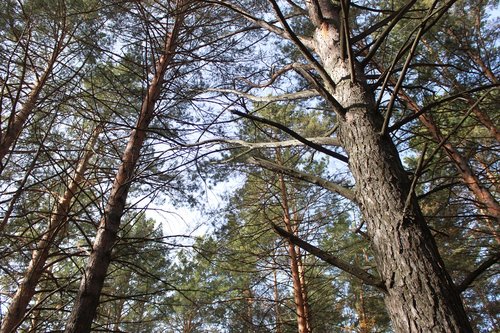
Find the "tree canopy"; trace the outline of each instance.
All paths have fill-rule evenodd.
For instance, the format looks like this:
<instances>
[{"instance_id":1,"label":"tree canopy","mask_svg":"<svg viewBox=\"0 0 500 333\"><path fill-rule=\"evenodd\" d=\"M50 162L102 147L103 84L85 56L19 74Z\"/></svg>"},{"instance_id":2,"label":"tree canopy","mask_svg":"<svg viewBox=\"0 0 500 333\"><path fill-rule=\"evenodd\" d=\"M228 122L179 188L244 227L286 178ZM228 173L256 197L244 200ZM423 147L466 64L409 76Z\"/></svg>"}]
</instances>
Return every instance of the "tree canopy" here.
<instances>
[{"instance_id":1,"label":"tree canopy","mask_svg":"<svg viewBox=\"0 0 500 333\"><path fill-rule=\"evenodd\" d=\"M500 332L499 301L500 218L499 71L499 5L494 1L446 0L371 1L327 0L128 0L5 0L0 7L0 332L240 332L273 333L372 332Z\"/></svg>"}]
</instances>

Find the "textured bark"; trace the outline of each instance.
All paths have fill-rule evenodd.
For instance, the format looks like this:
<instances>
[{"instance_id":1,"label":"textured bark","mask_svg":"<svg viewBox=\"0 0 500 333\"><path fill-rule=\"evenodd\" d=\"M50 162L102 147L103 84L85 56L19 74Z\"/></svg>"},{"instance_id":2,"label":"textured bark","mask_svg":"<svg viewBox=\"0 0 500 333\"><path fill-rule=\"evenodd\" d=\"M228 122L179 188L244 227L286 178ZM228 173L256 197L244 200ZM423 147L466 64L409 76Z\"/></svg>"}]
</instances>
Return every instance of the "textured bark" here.
<instances>
[{"instance_id":1,"label":"textured bark","mask_svg":"<svg viewBox=\"0 0 500 333\"><path fill-rule=\"evenodd\" d=\"M430 112L419 115L420 122L427 128L433 139L438 144L444 141L443 148L444 152L453 163L463 182L476 198L476 203L477 207L495 222L500 221L500 206L491 192L481 184L480 180L473 171L466 157L457 150L453 144L445 141L445 137L435 122ZM420 109L416 102L404 92L400 91L399 96L414 113L418 114ZM500 244L500 236L494 224L488 219L486 222L497 243ZM467 101L476 114L482 114L487 117L487 115L483 114L471 99L467 98ZM494 126L493 136L497 132Z\"/></svg>"},{"instance_id":2,"label":"textured bark","mask_svg":"<svg viewBox=\"0 0 500 333\"><path fill-rule=\"evenodd\" d=\"M472 330L458 293L440 258L436 245L423 217L414 195L410 193L410 182L400 160L399 155L388 134L380 134L384 120L375 108L374 97L367 85L360 66L354 61L356 80L352 80L349 60L342 56L338 30L334 24L339 18L333 14L329 21L321 20L314 33L315 48L324 68L336 85L330 92L342 106L345 113L338 109L339 119L339 138L348 154L350 168L356 183L357 196L376 260L379 273L385 281L386 287L385 302L395 331L403 333L414 332L471 332ZM325 12L335 12L335 8L323 1L320 5L330 7ZM409 206L405 203L409 195L413 196Z\"/></svg>"},{"instance_id":3,"label":"textured bark","mask_svg":"<svg viewBox=\"0 0 500 333\"><path fill-rule=\"evenodd\" d=\"M8 308L7 313L3 321L0 329L0 333L7 333L14 332L23 319L27 311L27 307L35 293L35 289L45 269L46 262L48 258L50 249L54 243L60 231L66 222L73 199L77 194L84 180L84 175L93 152L93 148L100 131L99 129L94 132L93 136L87 146L84 154L78 164L74 174L65 192L56 205L50 217L48 227L46 231L38 242L35 249L32 253L32 257L21 282Z\"/></svg>"},{"instance_id":4,"label":"textured bark","mask_svg":"<svg viewBox=\"0 0 500 333\"><path fill-rule=\"evenodd\" d=\"M177 5L178 11L175 15L175 21L171 31L166 38L163 53L156 64L155 73L143 101L139 117L135 127L131 132L128 142L122 157L122 162L115 177L111 192L103 215L100 221L92 251L82 278L78 294L70 317L65 330L66 333L77 333L90 332L92 323L97 311L100 295L111 259L111 253L117 237L130 186L134 178L134 171L140 156L140 151L146 138L146 132L154 115L155 104L160 95L164 75L175 53L179 31L184 19L183 1L179 1Z\"/></svg>"},{"instance_id":5,"label":"textured bark","mask_svg":"<svg viewBox=\"0 0 500 333\"><path fill-rule=\"evenodd\" d=\"M388 136L379 136L382 120L376 112L356 109L347 112L345 122L341 122L341 137L349 154L351 170L355 179L362 213L367 225L379 272L385 281L387 290L385 301L396 332L472 332L459 297L439 255L436 246L415 199L405 211L405 201L409 193L410 184L395 148Z\"/></svg>"}]
</instances>

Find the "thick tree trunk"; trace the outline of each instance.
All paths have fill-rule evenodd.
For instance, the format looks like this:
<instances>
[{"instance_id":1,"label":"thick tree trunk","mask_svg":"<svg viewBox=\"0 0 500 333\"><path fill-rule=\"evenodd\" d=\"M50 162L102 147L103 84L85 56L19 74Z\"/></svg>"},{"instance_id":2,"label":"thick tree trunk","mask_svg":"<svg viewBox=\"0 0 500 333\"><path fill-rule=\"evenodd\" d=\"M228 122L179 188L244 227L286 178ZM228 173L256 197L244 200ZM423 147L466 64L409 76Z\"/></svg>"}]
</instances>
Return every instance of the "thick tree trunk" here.
<instances>
[{"instance_id":1,"label":"thick tree trunk","mask_svg":"<svg viewBox=\"0 0 500 333\"><path fill-rule=\"evenodd\" d=\"M351 170L355 179L362 213L366 223L378 266L379 273L386 282L387 291L385 301L396 332L472 332L459 297L440 257L432 236L420 211L418 204L415 199L406 207L406 199L409 194L410 184L395 148L388 136L381 136L382 118L373 111L354 108L347 113L345 121L341 122L340 136L349 155Z\"/></svg>"},{"instance_id":2,"label":"thick tree trunk","mask_svg":"<svg viewBox=\"0 0 500 333\"><path fill-rule=\"evenodd\" d=\"M172 30L167 36L162 54L156 65L155 72L142 105L140 115L135 127L131 132L128 142L122 157L122 162L116 175L112 188L103 216L102 216L87 266L82 278L78 294L70 317L65 330L66 333L79 333L90 332L92 323L97 311L100 295L111 259L111 253L116 240L129 190L134 177L135 168L139 159L141 149L145 140L148 127L154 115L155 104L160 95L164 75L175 52L178 34L184 18L183 0L179 0L177 6L178 10Z\"/></svg>"},{"instance_id":3,"label":"thick tree trunk","mask_svg":"<svg viewBox=\"0 0 500 333\"><path fill-rule=\"evenodd\" d=\"M476 198L476 205L478 209L488 216L486 223L496 241L500 244L500 236L495 226L495 222L500 221L500 206L491 192L481 184L480 180L475 174L470 166L467 158L462 154L449 142L445 142L442 146L444 152L453 163L463 182ZM421 122L427 129L436 143L440 144L445 141L445 137L435 122L431 114L426 113L419 116ZM421 109L413 99L403 92L399 92L399 96L414 113L418 113ZM471 99L467 98L467 101L476 112L481 112ZM490 223L492 219L494 223ZM380 71L383 69L379 67Z\"/></svg>"},{"instance_id":4,"label":"thick tree trunk","mask_svg":"<svg viewBox=\"0 0 500 333\"><path fill-rule=\"evenodd\" d=\"M315 16L316 7L308 9L317 27L314 35L315 49L321 60L323 68L337 86L329 91L345 110L345 114L339 113L339 138L349 156L349 165L356 183L357 196L362 214L366 224L380 275L386 283L387 292L385 296L385 302L395 331L403 333L416 332L473 332L458 293L440 258L436 245L423 217L415 197L411 194L412 199L406 204L410 189L410 182L400 160L399 155L389 135L381 133L383 120L380 114L375 108L374 97L367 85L360 66L354 62L356 80L352 80L349 60L342 55L338 30L333 23L339 20L338 10L325 3L321 1L323 13L331 15L330 22Z\"/></svg>"},{"instance_id":5,"label":"thick tree trunk","mask_svg":"<svg viewBox=\"0 0 500 333\"><path fill-rule=\"evenodd\" d=\"M79 191L81 185L84 180L84 174L88 166L88 163L92 155L94 146L100 131L98 128L94 133L86 148L83 156L79 162L68 187L56 205L50 217L47 230L38 242L35 250L33 250L32 257L24 276L8 308L6 317L3 321L0 329L0 333L7 333L14 332L23 319L26 313L28 305L35 293L35 289L44 271L50 249L64 224L66 223L72 201Z\"/></svg>"}]
</instances>

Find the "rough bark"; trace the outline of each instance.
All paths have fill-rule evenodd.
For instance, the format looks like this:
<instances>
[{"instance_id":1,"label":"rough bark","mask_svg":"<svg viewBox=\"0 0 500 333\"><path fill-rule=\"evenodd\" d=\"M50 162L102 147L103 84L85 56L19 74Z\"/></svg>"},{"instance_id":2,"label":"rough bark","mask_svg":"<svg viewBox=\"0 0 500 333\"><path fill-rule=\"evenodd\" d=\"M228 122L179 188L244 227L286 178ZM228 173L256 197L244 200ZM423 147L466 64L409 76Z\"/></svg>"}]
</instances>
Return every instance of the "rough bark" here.
<instances>
[{"instance_id":1,"label":"rough bark","mask_svg":"<svg viewBox=\"0 0 500 333\"><path fill-rule=\"evenodd\" d=\"M35 293L35 289L45 269L50 250L67 219L73 199L77 194L84 180L84 174L88 166L88 163L93 153L93 148L100 132L98 128L93 135L85 150L83 157L81 158L66 190L55 206L50 217L47 230L37 244L35 249L32 253L32 257L24 275L8 308L7 313L3 321L0 329L0 333L7 333L14 332L23 319L27 311L27 307Z\"/></svg>"},{"instance_id":2,"label":"rough bark","mask_svg":"<svg viewBox=\"0 0 500 333\"><path fill-rule=\"evenodd\" d=\"M460 153L452 143L448 142L430 113L425 113L419 115L419 120L427 129L431 135L433 140L438 144L442 144L443 151L453 163L463 182L476 198L476 206L494 221L500 221L500 206L493 195L480 181L470 166L468 160L464 155ZM402 91L399 91L399 96L414 113L418 115L421 109L412 98ZM500 244L500 236L494 224L488 220L486 222L496 241ZM486 115L480 111L478 106L470 98L466 98L467 102L471 107L473 111L476 115L481 114ZM380 66L379 70L384 70ZM494 126L495 131L493 134L497 133ZM395 83L393 79L391 83Z\"/></svg>"},{"instance_id":3,"label":"rough bark","mask_svg":"<svg viewBox=\"0 0 500 333\"><path fill-rule=\"evenodd\" d=\"M122 157L122 162L115 177L111 192L103 215L100 221L92 251L82 278L78 294L70 317L65 330L66 333L77 333L90 332L92 323L97 311L100 295L111 259L111 253L117 237L130 186L134 178L134 171L140 156L140 151L146 138L146 132L154 115L155 104L160 95L164 75L175 53L179 31L184 19L184 12L183 8L184 1L180 0L177 4L178 10L175 14L175 21L171 31L166 38L163 52L156 64L155 73L143 101L139 117L135 127L130 133L129 140Z\"/></svg>"},{"instance_id":4,"label":"rough bark","mask_svg":"<svg viewBox=\"0 0 500 333\"><path fill-rule=\"evenodd\" d=\"M472 332L459 297L440 257L432 236L421 213L417 201L413 199L411 205L405 209L405 201L409 194L410 184L395 148L388 136L381 136L379 132L382 124L382 118L373 111L354 108L346 114L345 121L341 122L341 138L350 157L350 166L359 191L358 198L374 251L379 273L385 279L387 291L385 302L395 330L399 332Z\"/></svg>"},{"instance_id":5,"label":"rough bark","mask_svg":"<svg viewBox=\"0 0 500 333\"><path fill-rule=\"evenodd\" d=\"M351 63L342 54L338 29L334 23L338 21L338 15L333 14L329 21L320 20L314 33L315 49L326 72L330 75L336 86L330 93L342 106L345 113L339 112L339 138L349 156L349 165L356 183L357 196L373 249L379 272L386 284L385 304L396 332L471 332L472 330L458 293L440 258L436 245L423 217L414 195L410 193L410 182L400 160L399 155L389 135L381 133L383 122L382 116L375 108L374 97L367 85L360 66L357 62ZM323 1L320 6L328 6L322 12L335 12L335 8ZM352 79L350 66L355 65L356 80ZM409 206L405 203L409 195L413 196ZM314 15L311 8L310 15Z\"/></svg>"}]
</instances>

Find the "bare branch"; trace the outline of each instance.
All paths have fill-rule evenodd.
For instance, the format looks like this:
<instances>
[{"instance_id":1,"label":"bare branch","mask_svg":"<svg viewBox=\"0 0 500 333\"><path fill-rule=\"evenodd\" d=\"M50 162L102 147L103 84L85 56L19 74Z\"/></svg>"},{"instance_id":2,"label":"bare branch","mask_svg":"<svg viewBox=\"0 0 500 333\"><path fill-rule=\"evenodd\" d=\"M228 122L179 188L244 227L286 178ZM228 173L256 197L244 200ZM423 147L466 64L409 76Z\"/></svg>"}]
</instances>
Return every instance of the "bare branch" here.
<instances>
[{"instance_id":1,"label":"bare branch","mask_svg":"<svg viewBox=\"0 0 500 333\"><path fill-rule=\"evenodd\" d=\"M248 79L243 77L236 78L245 82L251 86L253 88L262 88L267 87L274 83L280 76L289 71L292 70L299 68L312 68L312 66L310 65L298 63L295 62L287 65L277 70L272 74L270 79L266 82L261 84L256 84L252 82Z\"/></svg>"},{"instance_id":2,"label":"bare branch","mask_svg":"<svg viewBox=\"0 0 500 333\"><path fill-rule=\"evenodd\" d=\"M351 201L356 202L355 192L351 189L345 187L320 177L289 168L261 158L254 157L250 157L245 161L248 163L259 166L268 170L285 174L291 177L305 181L309 183L317 185L332 192L336 193Z\"/></svg>"},{"instance_id":3,"label":"bare branch","mask_svg":"<svg viewBox=\"0 0 500 333\"><path fill-rule=\"evenodd\" d=\"M273 223L272 226L277 233L281 236L288 239L292 243L313 255L334 266L356 277L366 284L373 286L384 292L387 292L384 282L377 277L364 270L341 259L325 251L324 251L309 243L290 233Z\"/></svg>"},{"instance_id":4,"label":"bare branch","mask_svg":"<svg viewBox=\"0 0 500 333\"><path fill-rule=\"evenodd\" d=\"M476 279L484 272L493 265L499 262L500 258L500 252L497 252L491 256L486 260L466 277L460 284L456 286L457 291L460 293L465 291L473 282Z\"/></svg>"},{"instance_id":5,"label":"bare branch","mask_svg":"<svg viewBox=\"0 0 500 333\"><path fill-rule=\"evenodd\" d=\"M211 3L223 6L241 15L247 20L252 23L256 25L283 38L290 40L298 39L303 44L310 48L314 48L314 44L310 38L302 36L292 35L287 31L278 27L271 23L256 17L249 13L243 8L234 4L224 1L219 0L211 1L210 0L206 3Z\"/></svg>"},{"instance_id":6,"label":"bare branch","mask_svg":"<svg viewBox=\"0 0 500 333\"><path fill-rule=\"evenodd\" d=\"M386 29L382 33L377 39L375 43L366 56L362 63L362 66L365 66L371 59L375 54L385 39L396 25L404 14L413 6L416 0L411 0L399 10L395 12L390 16L392 21ZM361 36L357 36L353 42L355 42L359 40Z\"/></svg>"},{"instance_id":7,"label":"bare branch","mask_svg":"<svg viewBox=\"0 0 500 333\"><path fill-rule=\"evenodd\" d=\"M289 25L275 0L270 0L273 7L278 18L291 38L291 39L298 48L307 61L311 64L318 73L323 80L326 85L328 89L323 89L325 93L329 95L328 101L334 101L335 110L337 111L339 115L344 115L346 110L341 106L331 94L335 89L336 84L331 77L326 71L322 65L316 59L307 47L302 42L293 31Z\"/></svg>"},{"instance_id":8,"label":"bare branch","mask_svg":"<svg viewBox=\"0 0 500 333\"><path fill-rule=\"evenodd\" d=\"M352 43L350 38L349 17L349 12L350 0L340 0L342 16L341 20L343 29L343 36L341 36L341 40L345 41L345 48L347 52L349 62L349 66L351 77L351 82L354 83L356 82L355 71L355 57L353 53L352 47Z\"/></svg>"},{"instance_id":9,"label":"bare branch","mask_svg":"<svg viewBox=\"0 0 500 333\"><path fill-rule=\"evenodd\" d=\"M271 148L280 148L301 146L306 145L298 140L291 140L272 142L258 142L254 143L241 140L233 140L221 139L220 142L237 145L254 149ZM340 142L337 138L327 137L315 137L306 139L317 144L326 145L336 146L340 146Z\"/></svg>"},{"instance_id":10,"label":"bare branch","mask_svg":"<svg viewBox=\"0 0 500 333\"><path fill-rule=\"evenodd\" d=\"M441 141L438 145L432 152L422 167L424 169L430 162L437 153L439 149L441 149L443 145L445 145L452 135L458 130L473 111L474 108L481 103L482 100L488 96L490 92L491 92L496 88L493 88L489 90L482 96L473 104L462 118L453 128Z\"/></svg>"},{"instance_id":11,"label":"bare branch","mask_svg":"<svg viewBox=\"0 0 500 333\"><path fill-rule=\"evenodd\" d=\"M233 94L244 97L252 101L259 102L270 102L285 101L301 99L313 97L320 95L316 90L311 89L297 92L273 96L258 96L247 93L237 90L230 89L226 89L212 88L205 91L220 92Z\"/></svg>"},{"instance_id":12,"label":"bare branch","mask_svg":"<svg viewBox=\"0 0 500 333\"><path fill-rule=\"evenodd\" d=\"M231 113L252 120L272 126L281 130L303 143L316 150L333 157L337 159L346 163L349 161L347 157L308 140L296 132L285 126L277 122L264 118L259 117L245 113L234 110L231 110Z\"/></svg>"},{"instance_id":13,"label":"bare branch","mask_svg":"<svg viewBox=\"0 0 500 333\"><path fill-rule=\"evenodd\" d=\"M336 110L342 115L346 112L342 105L338 102L335 98L320 82L303 67L296 67L296 71L311 84L326 101Z\"/></svg>"},{"instance_id":14,"label":"bare branch","mask_svg":"<svg viewBox=\"0 0 500 333\"><path fill-rule=\"evenodd\" d=\"M384 121L381 131L381 135L386 135L387 130L392 113L393 107L398 94L398 92L402 85L405 78L411 62L413 60L417 47L424 32L425 25L423 25L418 31L416 36L413 42L404 64L397 82L395 86L385 114ZM437 0L435 0L430 9L429 8L429 16L434 9L435 5L437 4Z\"/></svg>"},{"instance_id":15,"label":"bare branch","mask_svg":"<svg viewBox=\"0 0 500 333\"><path fill-rule=\"evenodd\" d=\"M468 95L472 93L490 89L500 87L500 84L489 84L491 85L480 86L451 95L431 103L421 108L419 111L412 114L411 115L400 120L391 126L389 127L388 131L391 132L400 128L410 122L418 118L423 114L431 110L435 107L440 105L463 97Z\"/></svg>"}]
</instances>

